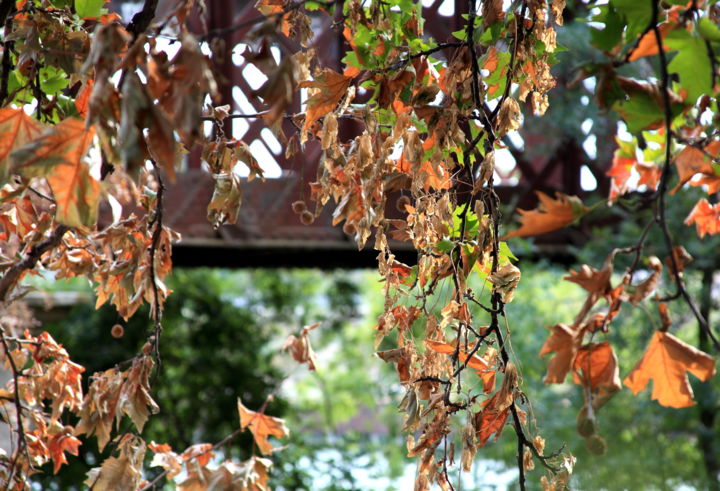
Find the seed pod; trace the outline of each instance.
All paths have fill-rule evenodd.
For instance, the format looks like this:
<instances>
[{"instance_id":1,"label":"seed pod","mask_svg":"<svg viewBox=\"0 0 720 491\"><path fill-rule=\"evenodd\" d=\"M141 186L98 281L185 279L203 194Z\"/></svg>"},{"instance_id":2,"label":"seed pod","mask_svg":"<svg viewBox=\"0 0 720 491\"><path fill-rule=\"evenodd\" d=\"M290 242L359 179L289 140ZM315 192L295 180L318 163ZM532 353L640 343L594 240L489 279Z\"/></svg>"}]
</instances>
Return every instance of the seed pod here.
<instances>
[{"instance_id":1,"label":"seed pod","mask_svg":"<svg viewBox=\"0 0 720 491\"><path fill-rule=\"evenodd\" d=\"M597 432L597 423L594 417L583 416L583 411L578 415L576 428L579 435L586 438L589 437Z\"/></svg>"},{"instance_id":2,"label":"seed pod","mask_svg":"<svg viewBox=\"0 0 720 491\"><path fill-rule=\"evenodd\" d=\"M111 335L115 338L121 338L124 334L124 329L122 325L120 324L116 324L112 326L111 331Z\"/></svg>"},{"instance_id":3,"label":"seed pod","mask_svg":"<svg viewBox=\"0 0 720 491\"><path fill-rule=\"evenodd\" d=\"M396 202L396 207L398 211L402 212L406 212L406 206L411 204L411 201L409 197L405 196L401 196Z\"/></svg>"},{"instance_id":4,"label":"seed pod","mask_svg":"<svg viewBox=\"0 0 720 491\"><path fill-rule=\"evenodd\" d=\"M586 439L586 446L588 450L592 455L597 456L601 456L605 454L607 450L607 443L605 439L600 435L594 434Z\"/></svg>"},{"instance_id":5,"label":"seed pod","mask_svg":"<svg viewBox=\"0 0 720 491\"><path fill-rule=\"evenodd\" d=\"M343 232L348 235L354 235L356 232L356 228L352 223L348 223L346 222L343 227Z\"/></svg>"},{"instance_id":6,"label":"seed pod","mask_svg":"<svg viewBox=\"0 0 720 491\"><path fill-rule=\"evenodd\" d=\"M300 215L301 222L305 225L309 225L313 223L314 219L314 215L309 211L305 209Z\"/></svg>"},{"instance_id":7,"label":"seed pod","mask_svg":"<svg viewBox=\"0 0 720 491\"><path fill-rule=\"evenodd\" d=\"M306 204L304 200L299 200L292 203L292 209L295 213L300 214L307 210L307 208Z\"/></svg>"}]
</instances>

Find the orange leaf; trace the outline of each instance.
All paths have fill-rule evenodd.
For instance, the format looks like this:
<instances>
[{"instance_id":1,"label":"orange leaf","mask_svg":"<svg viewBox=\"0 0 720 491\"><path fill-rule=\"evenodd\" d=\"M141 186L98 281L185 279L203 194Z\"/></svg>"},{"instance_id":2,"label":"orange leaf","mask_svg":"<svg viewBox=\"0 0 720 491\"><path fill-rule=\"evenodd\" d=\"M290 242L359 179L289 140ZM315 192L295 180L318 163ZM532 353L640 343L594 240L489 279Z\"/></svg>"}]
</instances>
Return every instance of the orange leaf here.
<instances>
[{"instance_id":1,"label":"orange leaf","mask_svg":"<svg viewBox=\"0 0 720 491\"><path fill-rule=\"evenodd\" d=\"M595 389L604 387L613 392L619 390L621 386L619 375L619 371L617 358L612 348L608 342L601 342L603 343L592 344L584 346L578 350L573 366L573 379L576 384Z\"/></svg>"},{"instance_id":2,"label":"orange leaf","mask_svg":"<svg viewBox=\"0 0 720 491\"><path fill-rule=\"evenodd\" d=\"M64 452L68 452L73 455L77 456L79 452L79 446L81 445L81 441L77 438L63 431L61 431L51 437L48 443L48 449L54 464L54 474L57 474L61 466L68 463L67 459Z\"/></svg>"},{"instance_id":3,"label":"orange leaf","mask_svg":"<svg viewBox=\"0 0 720 491\"><path fill-rule=\"evenodd\" d=\"M267 17L274 16L282 16L281 25L281 32L288 37L290 33L290 24L286 18L286 15L281 15L285 9L285 0L259 0L254 7Z\"/></svg>"},{"instance_id":4,"label":"orange leaf","mask_svg":"<svg viewBox=\"0 0 720 491\"><path fill-rule=\"evenodd\" d=\"M269 436L274 436L278 438L289 436L289 431L282 419L270 416L247 409L238 397L238 409L240 417L240 424L242 428L249 428L261 453L265 454L269 454L274 450L268 439Z\"/></svg>"},{"instance_id":5,"label":"orange leaf","mask_svg":"<svg viewBox=\"0 0 720 491\"><path fill-rule=\"evenodd\" d=\"M643 57L656 55L659 54L659 49L656 36L654 30L648 30L639 41L637 46L628 59L628 61L633 61ZM674 24L667 23L663 23L658 26L660 34L661 40L664 40L668 33L674 26ZM664 51L668 51L668 46L664 44Z\"/></svg>"},{"instance_id":6,"label":"orange leaf","mask_svg":"<svg viewBox=\"0 0 720 491\"><path fill-rule=\"evenodd\" d=\"M7 176L8 170L7 160L11 152L15 151L36 138L43 132L43 126L37 121L28 116L22 109L4 108L0 110L0 179L3 183Z\"/></svg>"},{"instance_id":7,"label":"orange leaf","mask_svg":"<svg viewBox=\"0 0 720 491\"><path fill-rule=\"evenodd\" d=\"M707 234L713 235L720 232L720 203L712 205L705 199L701 199L695 206L684 222L687 226L695 223L698 235L702 238Z\"/></svg>"},{"instance_id":8,"label":"orange leaf","mask_svg":"<svg viewBox=\"0 0 720 491\"><path fill-rule=\"evenodd\" d=\"M95 133L93 128L86 129L84 121L72 117L62 121L40 137L11 154L12 166L19 169L27 177L39 176L46 177L52 189L57 206L55 219L59 222L71 226L93 225L97 220L97 212L100 190L99 183L89 175L89 166L84 159Z\"/></svg>"},{"instance_id":9,"label":"orange leaf","mask_svg":"<svg viewBox=\"0 0 720 491\"><path fill-rule=\"evenodd\" d=\"M89 110L89 100L94 88L94 80L90 79L84 83L82 88L78 94L74 102L77 110L80 115L85 119Z\"/></svg>"},{"instance_id":10,"label":"orange leaf","mask_svg":"<svg viewBox=\"0 0 720 491\"><path fill-rule=\"evenodd\" d=\"M573 282L579 285L588 292L602 296L606 295L611 289L610 279L612 274L612 267L609 265L600 270L587 265L583 264L579 271L570 270L568 276L564 276L563 280Z\"/></svg>"},{"instance_id":11,"label":"orange leaf","mask_svg":"<svg viewBox=\"0 0 720 491\"><path fill-rule=\"evenodd\" d=\"M711 161L711 156L717 157L720 153L720 141L714 141L701 150L695 147L687 146L676 156L674 163L678 172L679 183L670 193L674 193L697 174L702 174L708 176L716 176Z\"/></svg>"},{"instance_id":12,"label":"orange leaf","mask_svg":"<svg viewBox=\"0 0 720 491\"><path fill-rule=\"evenodd\" d=\"M583 337L584 331L576 327L572 327L562 324L558 324L549 328L552 332L550 336L545 342L540 352L541 357L550 353L555 353L555 356L548 362L548 370L544 380L545 384L556 383L563 383L568 373L574 365L575 359Z\"/></svg>"},{"instance_id":13,"label":"orange leaf","mask_svg":"<svg viewBox=\"0 0 720 491\"><path fill-rule=\"evenodd\" d=\"M521 227L505 235L502 240L513 237L520 237L544 234L564 227L572 223L585 214L588 210L576 196L569 196L562 193L556 192L556 200L543 193L536 190L540 202L536 210L518 210L521 216Z\"/></svg>"},{"instance_id":14,"label":"orange leaf","mask_svg":"<svg viewBox=\"0 0 720 491\"><path fill-rule=\"evenodd\" d=\"M283 346L282 351L290 350L290 353L294 360L300 363L307 363L310 371L315 371L316 367L317 357L311 345L310 346L309 335L310 331L318 327L321 323L317 323L303 328L299 337L291 335L287 338Z\"/></svg>"},{"instance_id":15,"label":"orange leaf","mask_svg":"<svg viewBox=\"0 0 720 491\"><path fill-rule=\"evenodd\" d=\"M315 76L313 81L306 81L299 84L300 89L310 87L319 90L307 100L307 105L305 122L303 130L307 131L313 123L334 109L335 107L346 94L352 78L338 73L327 68Z\"/></svg>"},{"instance_id":16,"label":"orange leaf","mask_svg":"<svg viewBox=\"0 0 720 491\"><path fill-rule=\"evenodd\" d=\"M478 442L477 448L483 447L494 432L496 441L499 438L510 411L509 407L499 411L492 408L488 407L475 415L475 425L478 429L476 433Z\"/></svg>"},{"instance_id":17,"label":"orange leaf","mask_svg":"<svg viewBox=\"0 0 720 491\"><path fill-rule=\"evenodd\" d=\"M636 394L645 388L652 378L653 384L652 399L657 401L664 406L677 408L688 407L694 404L692 390L686 372L690 372L702 381L708 381L715 373L715 358L681 341L668 333L657 331L652 338L643 357L628 376L624 379L624 384Z\"/></svg>"},{"instance_id":18,"label":"orange leaf","mask_svg":"<svg viewBox=\"0 0 720 491\"><path fill-rule=\"evenodd\" d=\"M456 346L446 343L437 342L437 341L426 340L425 343L429 348L438 353L451 355L455 354ZM477 370L479 375L489 368L489 364L484 360L474 355L467 361L467 366L476 370ZM457 358L463 363L468 359L467 353L460 350Z\"/></svg>"},{"instance_id":19,"label":"orange leaf","mask_svg":"<svg viewBox=\"0 0 720 491\"><path fill-rule=\"evenodd\" d=\"M661 175L661 171L660 167L652 164L636 163L636 169L640 176L638 183L638 185L646 185L650 189L654 190L656 189Z\"/></svg>"}]
</instances>

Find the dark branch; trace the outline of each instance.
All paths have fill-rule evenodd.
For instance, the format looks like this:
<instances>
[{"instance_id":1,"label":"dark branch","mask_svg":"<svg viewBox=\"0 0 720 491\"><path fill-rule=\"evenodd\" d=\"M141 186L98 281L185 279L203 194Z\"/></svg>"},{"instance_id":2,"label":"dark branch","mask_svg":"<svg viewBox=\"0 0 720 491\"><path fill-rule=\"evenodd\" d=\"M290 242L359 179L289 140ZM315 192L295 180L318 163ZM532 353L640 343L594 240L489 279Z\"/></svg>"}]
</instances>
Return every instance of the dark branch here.
<instances>
[{"instance_id":1,"label":"dark branch","mask_svg":"<svg viewBox=\"0 0 720 491\"><path fill-rule=\"evenodd\" d=\"M33 246L23 259L11 267L0 280L0 301L6 301L10 291L25 271L32 269L40 259L43 254L59 245L63 236L70 228L59 224L47 239Z\"/></svg>"}]
</instances>

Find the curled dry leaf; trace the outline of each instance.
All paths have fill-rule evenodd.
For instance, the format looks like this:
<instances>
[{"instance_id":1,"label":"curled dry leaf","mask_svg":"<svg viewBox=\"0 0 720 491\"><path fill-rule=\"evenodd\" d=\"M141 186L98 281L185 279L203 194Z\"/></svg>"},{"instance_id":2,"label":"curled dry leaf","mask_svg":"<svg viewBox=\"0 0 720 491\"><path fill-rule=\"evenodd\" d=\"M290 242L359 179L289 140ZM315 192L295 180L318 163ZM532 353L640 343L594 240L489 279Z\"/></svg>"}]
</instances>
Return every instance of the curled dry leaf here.
<instances>
[{"instance_id":1,"label":"curled dry leaf","mask_svg":"<svg viewBox=\"0 0 720 491\"><path fill-rule=\"evenodd\" d=\"M134 490L138 488L142 478L142 468L146 447L145 442L140 438L131 434L125 434L118 443L119 457L110 457L105 460L100 467L93 468L87 474L87 479L83 482L95 491L105 491Z\"/></svg>"},{"instance_id":2,"label":"curled dry leaf","mask_svg":"<svg viewBox=\"0 0 720 491\"><path fill-rule=\"evenodd\" d=\"M506 263L498 268L498 270L489 277L495 288L500 294L504 303L508 303L513 300L515 291L519 283L521 275L519 268L510 263Z\"/></svg>"},{"instance_id":3,"label":"curled dry leaf","mask_svg":"<svg viewBox=\"0 0 720 491\"><path fill-rule=\"evenodd\" d=\"M521 216L521 227L505 235L502 240L513 237L523 237L544 234L564 227L574 222L583 216L588 210L577 196L570 196L557 192L554 200L544 193L536 191L540 202L537 208L533 210L518 210Z\"/></svg>"},{"instance_id":4,"label":"curled dry leaf","mask_svg":"<svg viewBox=\"0 0 720 491\"><path fill-rule=\"evenodd\" d=\"M579 349L573 364L573 381L589 390L583 391L586 407L591 407L596 411L606 404L615 393L621 389L621 381L619 376L618 359L609 343L605 342L585 345Z\"/></svg>"},{"instance_id":5,"label":"curled dry leaf","mask_svg":"<svg viewBox=\"0 0 720 491\"><path fill-rule=\"evenodd\" d=\"M653 271L646 279L635 287L635 290L629 299L633 305L636 305L650 295L656 288L663 270L662 262L655 256L651 256L649 259L649 265Z\"/></svg>"},{"instance_id":6,"label":"curled dry leaf","mask_svg":"<svg viewBox=\"0 0 720 491\"><path fill-rule=\"evenodd\" d=\"M518 381L518 376L516 368L512 362L508 362L505 368L505 372L501 388L490 398L483 403L483 407L481 411L475 414L474 422L478 444L478 448L484 446L492 435L495 434L495 439L499 438L506 421L510 413L510 408L514 403L515 391Z\"/></svg>"},{"instance_id":7,"label":"curled dry leaf","mask_svg":"<svg viewBox=\"0 0 720 491\"><path fill-rule=\"evenodd\" d=\"M678 273L682 274L686 266L694 259L682 245L676 245L672 251L672 255L675 259L675 263L678 269ZM664 262L666 266L671 272L673 267L671 258L667 257ZM674 275L670 275L670 277L673 281L675 280Z\"/></svg>"},{"instance_id":8,"label":"curled dry leaf","mask_svg":"<svg viewBox=\"0 0 720 491\"><path fill-rule=\"evenodd\" d=\"M307 363L309 370L314 371L316 368L317 357L310 344L309 337L310 331L318 327L321 323L317 323L310 326L304 327L301 332L299 338L294 335L290 335L285 342L282 351L290 350L290 353L294 360L300 363Z\"/></svg>"},{"instance_id":9,"label":"curled dry leaf","mask_svg":"<svg viewBox=\"0 0 720 491\"><path fill-rule=\"evenodd\" d=\"M545 342L540 352L541 357L550 353L555 353L555 356L548 362L547 373L544 379L545 384L558 383L563 383L568 373L572 369L585 332L584 330L575 326L569 326L562 324L559 324L549 327L551 334Z\"/></svg>"},{"instance_id":10,"label":"curled dry leaf","mask_svg":"<svg viewBox=\"0 0 720 491\"><path fill-rule=\"evenodd\" d=\"M690 372L702 381L708 381L715 373L715 358L687 344L668 333L662 332L655 332L643 357L625 379L624 384L636 394L645 388L650 380L653 380L652 399L664 406L678 408L693 406L693 392L685 372Z\"/></svg>"},{"instance_id":11,"label":"curled dry leaf","mask_svg":"<svg viewBox=\"0 0 720 491\"><path fill-rule=\"evenodd\" d=\"M241 428L249 428L261 453L265 455L272 453L274 449L268 439L269 436L274 436L278 438L282 438L289 435L289 431L285 424L284 420L247 409L238 397L238 407Z\"/></svg>"},{"instance_id":12,"label":"curled dry leaf","mask_svg":"<svg viewBox=\"0 0 720 491\"><path fill-rule=\"evenodd\" d=\"M497 120L497 126L496 131L497 137L502 137L509 131L519 129L522 119L522 114L519 105L516 100L511 97L507 97L503 102L498 113Z\"/></svg>"}]
</instances>

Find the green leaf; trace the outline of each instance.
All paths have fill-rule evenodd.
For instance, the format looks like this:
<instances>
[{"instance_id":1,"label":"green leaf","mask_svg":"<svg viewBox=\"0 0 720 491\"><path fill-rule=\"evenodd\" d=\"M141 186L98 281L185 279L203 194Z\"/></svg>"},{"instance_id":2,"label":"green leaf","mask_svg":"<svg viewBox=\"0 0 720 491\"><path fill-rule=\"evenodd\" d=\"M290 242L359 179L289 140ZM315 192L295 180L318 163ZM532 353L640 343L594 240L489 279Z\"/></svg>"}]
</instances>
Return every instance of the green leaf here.
<instances>
[{"instance_id":1,"label":"green leaf","mask_svg":"<svg viewBox=\"0 0 720 491\"><path fill-rule=\"evenodd\" d=\"M518 260L518 258L514 255L505 241L501 241L499 244L499 256L501 263L505 263L511 260Z\"/></svg>"},{"instance_id":2,"label":"green leaf","mask_svg":"<svg viewBox=\"0 0 720 491\"><path fill-rule=\"evenodd\" d=\"M621 42L624 25L621 18L618 13L611 5L601 7L601 14L594 17L592 21L604 23L605 27L602 29L592 29L591 34L591 41L593 45L604 51L610 52Z\"/></svg>"},{"instance_id":3,"label":"green leaf","mask_svg":"<svg viewBox=\"0 0 720 491\"><path fill-rule=\"evenodd\" d=\"M693 103L702 95L712 93L712 66L706 50L705 41L700 37L681 29L668 33L664 43L672 50L679 51L668 65L668 71L679 75L681 88L687 90L688 102Z\"/></svg>"},{"instance_id":4,"label":"green leaf","mask_svg":"<svg viewBox=\"0 0 720 491\"><path fill-rule=\"evenodd\" d=\"M445 253L451 251L455 246L455 242L449 239L442 239L436 244L435 248L438 252Z\"/></svg>"},{"instance_id":5,"label":"green leaf","mask_svg":"<svg viewBox=\"0 0 720 491\"><path fill-rule=\"evenodd\" d=\"M702 37L710 41L716 42L720 42L720 27L715 23L706 17L703 17L698 20L697 27L698 31Z\"/></svg>"},{"instance_id":6,"label":"green leaf","mask_svg":"<svg viewBox=\"0 0 720 491\"><path fill-rule=\"evenodd\" d=\"M82 18L96 18L107 12L102 8L106 1L104 0L75 0L75 9L78 15Z\"/></svg>"},{"instance_id":7,"label":"green leaf","mask_svg":"<svg viewBox=\"0 0 720 491\"><path fill-rule=\"evenodd\" d=\"M642 92L638 92L631 95L628 100L616 103L612 108L623 117L631 133L637 132L655 124L662 122L664 118L664 113L661 107L655 99Z\"/></svg>"},{"instance_id":8,"label":"green leaf","mask_svg":"<svg viewBox=\"0 0 720 491\"><path fill-rule=\"evenodd\" d=\"M626 39L628 42L634 39L647 28L652 18L652 5L650 1L632 0L612 0L611 3L624 18L627 24Z\"/></svg>"}]
</instances>

